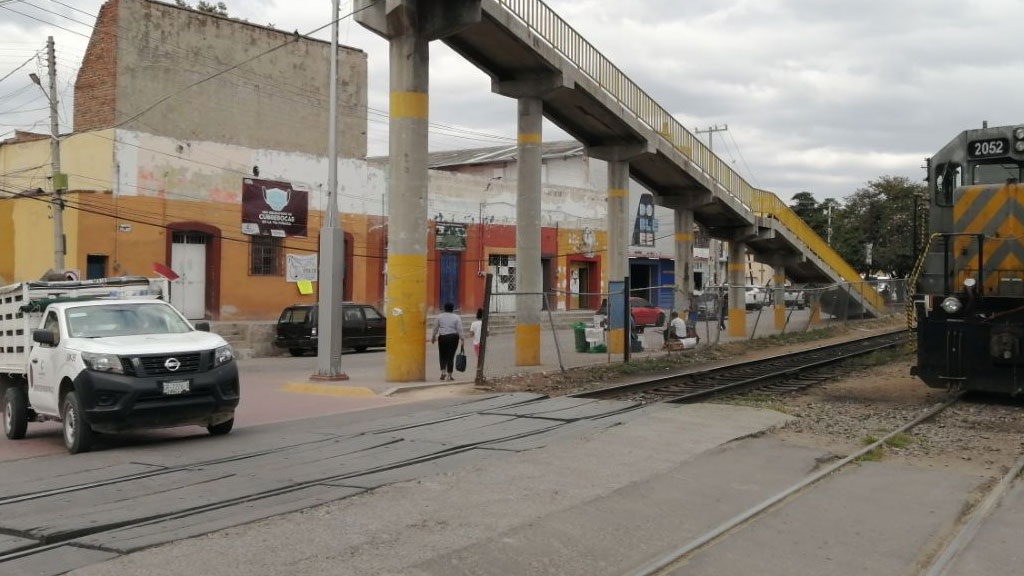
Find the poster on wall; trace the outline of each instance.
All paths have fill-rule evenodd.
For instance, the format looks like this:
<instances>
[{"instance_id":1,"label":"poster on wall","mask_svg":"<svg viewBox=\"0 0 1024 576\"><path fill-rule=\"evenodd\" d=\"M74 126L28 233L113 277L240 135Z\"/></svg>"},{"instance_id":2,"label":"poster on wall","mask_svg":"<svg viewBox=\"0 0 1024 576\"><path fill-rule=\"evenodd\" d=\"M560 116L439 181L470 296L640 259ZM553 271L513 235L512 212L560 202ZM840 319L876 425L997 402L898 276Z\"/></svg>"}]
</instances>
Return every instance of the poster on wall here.
<instances>
[{"instance_id":1,"label":"poster on wall","mask_svg":"<svg viewBox=\"0 0 1024 576\"><path fill-rule=\"evenodd\" d=\"M286 255L286 282L310 281L315 282L318 278L318 259L316 254L305 255L289 254Z\"/></svg>"},{"instance_id":2,"label":"poster on wall","mask_svg":"<svg viewBox=\"0 0 1024 576\"><path fill-rule=\"evenodd\" d=\"M247 178L243 182L242 207L242 234L281 237L307 237L308 192L293 189L291 183Z\"/></svg>"},{"instance_id":3,"label":"poster on wall","mask_svg":"<svg viewBox=\"0 0 1024 576\"><path fill-rule=\"evenodd\" d=\"M657 231L657 220L655 214L655 207L652 193L645 193L641 195L638 207L633 230L632 241L632 246L649 247L655 247L655 235Z\"/></svg>"},{"instance_id":4,"label":"poster on wall","mask_svg":"<svg viewBox=\"0 0 1024 576\"><path fill-rule=\"evenodd\" d=\"M465 224L449 223L437 223L435 227L435 250L442 251L465 251L467 243L467 230Z\"/></svg>"}]
</instances>

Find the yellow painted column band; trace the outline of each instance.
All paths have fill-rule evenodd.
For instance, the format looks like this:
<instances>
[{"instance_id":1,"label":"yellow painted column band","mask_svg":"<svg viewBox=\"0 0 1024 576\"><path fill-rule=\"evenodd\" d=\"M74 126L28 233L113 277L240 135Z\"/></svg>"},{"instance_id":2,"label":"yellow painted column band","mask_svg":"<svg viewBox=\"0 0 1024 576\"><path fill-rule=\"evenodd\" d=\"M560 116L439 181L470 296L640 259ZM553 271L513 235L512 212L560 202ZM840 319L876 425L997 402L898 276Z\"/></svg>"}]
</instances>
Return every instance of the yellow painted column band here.
<instances>
[{"instance_id":1,"label":"yellow painted column band","mask_svg":"<svg viewBox=\"0 0 1024 576\"><path fill-rule=\"evenodd\" d=\"M620 328L621 329L612 329L608 331L608 351L613 354L621 354L624 352L625 330Z\"/></svg>"},{"instance_id":2,"label":"yellow painted column band","mask_svg":"<svg viewBox=\"0 0 1024 576\"><path fill-rule=\"evenodd\" d=\"M609 188L608 191L608 197L628 197L629 193L627 189L617 188Z\"/></svg>"},{"instance_id":3,"label":"yellow painted column band","mask_svg":"<svg viewBox=\"0 0 1024 576\"><path fill-rule=\"evenodd\" d=\"M516 353L516 366L536 366L541 364L540 353L540 335L541 329L540 325L516 325L515 335Z\"/></svg>"},{"instance_id":4,"label":"yellow painted column band","mask_svg":"<svg viewBox=\"0 0 1024 576\"><path fill-rule=\"evenodd\" d=\"M819 298L813 298L811 306L810 318L809 322L812 324L820 323L821 319L821 306Z\"/></svg>"},{"instance_id":5,"label":"yellow painted column band","mask_svg":"<svg viewBox=\"0 0 1024 576\"><path fill-rule=\"evenodd\" d=\"M727 332L730 337L746 337L746 328L745 324L746 318L746 312L744 308L734 308L730 307L728 314L728 319Z\"/></svg>"},{"instance_id":6,"label":"yellow painted column band","mask_svg":"<svg viewBox=\"0 0 1024 576\"><path fill-rule=\"evenodd\" d=\"M425 362L426 316L425 312L426 292L426 254L401 255L389 253L387 261L388 271L387 304L385 312L387 319L386 346L386 380L391 382L425 381Z\"/></svg>"},{"instance_id":7,"label":"yellow painted column band","mask_svg":"<svg viewBox=\"0 0 1024 576\"><path fill-rule=\"evenodd\" d=\"M731 271L745 271L746 267L744 264L740 263L736 264L732 263L728 263L728 270Z\"/></svg>"},{"instance_id":8,"label":"yellow painted column band","mask_svg":"<svg viewBox=\"0 0 1024 576\"><path fill-rule=\"evenodd\" d=\"M689 233L675 233L674 237L677 242L689 242L693 240L693 235Z\"/></svg>"},{"instance_id":9,"label":"yellow painted column band","mask_svg":"<svg viewBox=\"0 0 1024 576\"><path fill-rule=\"evenodd\" d=\"M518 133L518 143L523 144L538 144L542 142L542 135L539 133Z\"/></svg>"},{"instance_id":10,"label":"yellow painted column band","mask_svg":"<svg viewBox=\"0 0 1024 576\"><path fill-rule=\"evenodd\" d=\"M781 330L785 327L786 313L785 306L775 306L774 311L774 323L776 329Z\"/></svg>"},{"instance_id":11,"label":"yellow painted column band","mask_svg":"<svg viewBox=\"0 0 1024 576\"><path fill-rule=\"evenodd\" d=\"M775 274L773 278L773 282L775 283L775 286L783 286L785 282L785 275L783 274Z\"/></svg>"},{"instance_id":12,"label":"yellow painted column band","mask_svg":"<svg viewBox=\"0 0 1024 576\"><path fill-rule=\"evenodd\" d=\"M390 114L391 118L401 118L424 119L428 117L429 105L428 94L423 92L408 92L394 91L390 93Z\"/></svg>"}]
</instances>

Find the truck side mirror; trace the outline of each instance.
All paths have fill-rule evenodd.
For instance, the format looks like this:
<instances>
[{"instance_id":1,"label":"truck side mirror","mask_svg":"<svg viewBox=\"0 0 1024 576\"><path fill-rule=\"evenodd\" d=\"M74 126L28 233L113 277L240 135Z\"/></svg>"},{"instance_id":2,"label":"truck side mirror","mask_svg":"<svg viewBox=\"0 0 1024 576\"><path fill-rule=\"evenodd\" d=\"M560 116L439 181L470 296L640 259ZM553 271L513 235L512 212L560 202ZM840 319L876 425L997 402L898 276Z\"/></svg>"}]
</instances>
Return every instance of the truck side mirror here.
<instances>
[{"instance_id":1,"label":"truck side mirror","mask_svg":"<svg viewBox=\"0 0 1024 576\"><path fill-rule=\"evenodd\" d=\"M56 344L56 340L55 336L51 331L44 329L35 329L32 334L33 341L45 345L52 346Z\"/></svg>"},{"instance_id":2,"label":"truck side mirror","mask_svg":"<svg viewBox=\"0 0 1024 576\"><path fill-rule=\"evenodd\" d=\"M210 332L210 326L209 322L202 321L204 322L197 322L193 325L197 331Z\"/></svg>"}]
</instances>

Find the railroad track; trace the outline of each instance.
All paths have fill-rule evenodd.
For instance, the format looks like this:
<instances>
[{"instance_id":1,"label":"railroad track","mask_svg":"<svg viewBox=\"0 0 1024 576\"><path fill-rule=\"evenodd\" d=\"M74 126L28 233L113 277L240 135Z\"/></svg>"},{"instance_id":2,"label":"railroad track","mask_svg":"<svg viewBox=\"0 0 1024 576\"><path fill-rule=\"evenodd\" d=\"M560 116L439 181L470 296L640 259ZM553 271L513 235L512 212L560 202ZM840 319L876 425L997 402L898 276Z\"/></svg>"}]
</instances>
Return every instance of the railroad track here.
<instances>
[{"instance_id":1,"label":"railroad track","mask_svg":"<svg viewBox=\"0 0 1024 576\"><path fill-rule=\"evenodd\" d=\"M897 435L904 434L935 417L962 400L964 393L959 393L925 411L909 422L891 431L878 440L816 472L810 474L794 484L673 550L667 552L628 572L623 576L655 576L679 573L680 568L696 553L706 548L744 526L770 513L785 502L798 497L816 484L885 445ZM1024 454L1020 454L1008 471L988 492L963 521L958 528L932 556L927 565L919 567L919 573L925 576L944 576L959 556L970 544L1024 470Z\"/></svg>"},{"instance_id":2,"label":"railroad track","mask_svg":"<svg viewBox=\"0 0 1024 576\"><path fill-rule=\"evenodd\" d=\"M754 389L785 392L798 390L828 379L833 375L820 373L823 368L844 360L900 345L906 341L906 330L901 330L806 350L704 370L660 377L644 381L584 392L572 395L581 398L635 400L647 402L670 402L681 403L701 401L717 395L738 393Z\"/></svg>"}]
</instances>

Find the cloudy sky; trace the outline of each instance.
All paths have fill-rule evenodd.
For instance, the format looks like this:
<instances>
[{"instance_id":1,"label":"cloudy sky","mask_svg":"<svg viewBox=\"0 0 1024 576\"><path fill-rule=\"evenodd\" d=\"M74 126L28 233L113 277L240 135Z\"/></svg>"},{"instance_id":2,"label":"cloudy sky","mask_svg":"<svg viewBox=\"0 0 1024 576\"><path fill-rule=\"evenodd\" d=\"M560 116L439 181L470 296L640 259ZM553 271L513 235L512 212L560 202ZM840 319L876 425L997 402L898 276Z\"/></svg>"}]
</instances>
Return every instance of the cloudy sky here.
<instances>
[{"instance_id":1,"label":"cloudy sky","mask_svg":"<svg viewBox=\"0 0 1024 576\"><path fill-rule=\"evenodd\" d=\"M1024 123L1024 32L1024 0L633 0L627 4L610 0L548 0L548 4L689 129L728 124L728 132L715 134L714 150L754 185L775 191L785 199L805 189L819 198L846 196L875 177L896 174L921 179L923 159L967 127ZM43 48L48 34L57 42L63 120L70 118L71 88L101 0L0 0L0 140L16 128L47 131L47 100L27 79L30 71L45 77L45 66L32 55ZM515 140L515 101L491 94L489 77L437 42L431 47L431 149L450 149L505 144ZM230 15L285 30L309 31L330 21L330 0L226 0ZM368 52L370 108L387 110L387 43L348 19L341 23L340 41ZM387 119L370 114L370 154L387 153ZM550 124L544 128L547 141L568 137ZM342 0L342 14L351 11L351 0Z\"/></svg>"}]
</instances>

